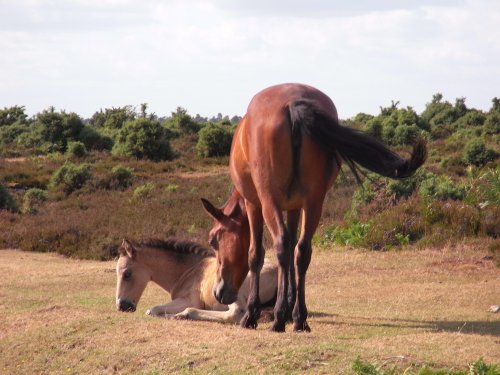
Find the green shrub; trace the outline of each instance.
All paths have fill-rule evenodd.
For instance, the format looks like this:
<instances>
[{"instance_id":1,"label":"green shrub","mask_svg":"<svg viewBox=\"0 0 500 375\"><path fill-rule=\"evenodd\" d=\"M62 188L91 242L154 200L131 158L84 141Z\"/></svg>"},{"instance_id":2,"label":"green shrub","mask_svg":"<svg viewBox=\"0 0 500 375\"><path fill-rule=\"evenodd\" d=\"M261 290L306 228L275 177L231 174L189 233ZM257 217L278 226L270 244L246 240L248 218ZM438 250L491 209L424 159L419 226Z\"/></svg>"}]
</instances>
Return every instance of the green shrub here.
<instances>
[{"instance_id":1,"label":"green shrub","mask_svg":"<svg viewBox=\"0 0 500 375\"><path fill-rule=\"evenodd\" d=\"M410 145L414 143L418 138L421 132L421 130L418 126L414 125L400 125L395 128L393 139L393 143L397 145Z\"/></svg>"},{"instance_id":2,"label":"green shrub","mask_svg":"<svg viewBox=\"0 0 500 375\"><path fill-rule=\"evenodd\" d=\"M53 173L50 183L50 187L62 187L63 191L67 194L69 194L83 187L86 182L92 177L90 165L86 164L75 165L75 164L68 162L62 166Z\"/></svg>"},{"instance_id":3,"label":"green shrub","mask_svg":"<svg viewBox=\"0 0 500 375\"><path fill-rule=\"evenodd\" d=\"M66 152L69 156L79 158L86 156L87 152L85 145L82 142L78 141L69 141L67 147L67 152Z\"/></svg>"},{"instance_id":4,"label":"green shrub","mask_svg":"<svg viewBox=\"0 0 500 375\"><path fill-rule=\"evenodd\" d=\"M465 196L466 192L465 186L461 184L455 183L450 177L445 175L435 176L430 177L422 182L420 188L420 193L423 198L429 200L429 199L448 200L463 200Z\"/></svg>"},{"instance_id":5,"label":"green shrub","mask_svg":"<svg viewBox=\"0 0 500 375\"><path fill-rule=\"evenodd\" d=\"M155 185L149 182L134 189L132 197L132 202L136 202L143 201L152 197L153 193L155 189Z\"/></svg>"},{"instance_id":6,"label":"green shrub","mask_svg":"<svg viewBox=\"0 0 500 375\"><path fill-rule=\"evenodd\" d=\"M498 112L492 112L487 116L485 121L484 124L484 130L486 134L499 134L500 132L500 113Z\"/></svg>"},{"instance_id":7,"label":"green shrub","mask_svg":"<svg viewBox=\"0 0 500 375\"><path fill-rule=\"evenodd\" d=\"M464 153L463 159L466 164L480 167L491 161L495 159L496 155L495 151L486 148L484 143L481 139L477 138L470 141L466 146Z\"/></svg>"},{"instance_id":8,"label":"green shrub","mask_svg":"<svg viewBox=\"0 0 500 375\"><path fill-rule=\"evenodd\" d=\"M320 239L319 244L323 246L329 245L330 243L334 243L339 245L352 246L354 247L359 246L362 244L370 225L369 223L361 223L357 221L353 221L345 227L333 226L329 227L325 232L323 238Z\"/></svg>"},{"instance_id":9,"label":"green shrub","mask_svg":"<svg viewBox=\"0 0 500 375\"><path fill-rule=\"evenodd\" d=\"M9 211L16 212L18 211L18 206L15 200L12 196L4 186L0 184L0 210L4 209Z\"/></svg>"},{"instance_id":10,"label":"green shrub","mask_svg":"<svg viewBox=\"0 0 500 375\"><path fill-rule=\"evenodd\" d=\"M34 188L27 190L23 197L23 202L21 212L31 214L36 214L38 211L38 206L42 203L47 200L48 196L47 191L37 188Z\"/></svg>"},{"instance_id":11,"label":"green shrub","mask_svg":"<svg viewBox=\"0 0 500 375\"><path fill-rule=\"evenodd\" d=\"M156 161L173 159L173 154L168 140L166 136L166 131L159 122L146 118L140 118L135 120L129 121L121 128L117 136L115 144L112 151L114 154L134 157L138 159L148 159Z\"/></svg>"},{"instance_id":12,"label":"green shrub","mask_svg":"<svg viewBox=\"0 0 500 375\"><path fill-rule=\"evenodd\" d=\"M199 131L199 138L196 147L197 151L200 156L207 157L220 156L229 155L233 134L230 127L222 125L209 123L209 124Z\"/></svg>"},{"instance_id":13,"label":"green shrub","mask_svg":"<svg viewBox=\"0 0 500 375\"><path fill-rule=\"evenodd\" d=\"M107 135L101 134L102 133L91 126L84 126L80 132L78 137L80 141L84 144L87 150L100 150L98 151L107 150L111 150L113 146L113 141L111 137Z\"/></svg>"}]
</instances>

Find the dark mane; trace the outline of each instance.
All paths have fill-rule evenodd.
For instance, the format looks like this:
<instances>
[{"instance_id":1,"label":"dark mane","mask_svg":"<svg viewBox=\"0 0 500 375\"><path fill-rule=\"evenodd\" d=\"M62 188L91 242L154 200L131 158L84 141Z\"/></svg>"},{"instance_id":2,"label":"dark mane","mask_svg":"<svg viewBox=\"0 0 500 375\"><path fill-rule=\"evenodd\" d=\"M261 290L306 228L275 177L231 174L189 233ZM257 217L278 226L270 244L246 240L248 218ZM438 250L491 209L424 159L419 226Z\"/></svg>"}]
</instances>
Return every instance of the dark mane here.
<instances>
[{"instance_id":1,"label":"dark mane","mask_svg":"<svg viewBox=\"0 0 500 375\"><path fill-rule=\"evenodd\" d=\"M210 257L215 257L215 253L214 250L205 247L201 244L189 241L180 240L173 238L171 238L164 240L152 238L150 239L146 239L139 242L139 246L144 246L151 247L159 249L163 251L172 252L178 255L184 256L195 255L201 258Z\"/></svg>"}]
</instances>

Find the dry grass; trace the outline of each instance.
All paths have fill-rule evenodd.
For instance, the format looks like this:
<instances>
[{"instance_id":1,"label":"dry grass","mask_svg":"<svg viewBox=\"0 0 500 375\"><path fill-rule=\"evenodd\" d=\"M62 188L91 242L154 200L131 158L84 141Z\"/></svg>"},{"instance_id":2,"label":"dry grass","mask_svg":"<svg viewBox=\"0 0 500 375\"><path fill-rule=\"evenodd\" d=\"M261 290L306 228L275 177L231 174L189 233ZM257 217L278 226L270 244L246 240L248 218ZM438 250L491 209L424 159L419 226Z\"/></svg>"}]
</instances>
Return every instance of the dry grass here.
<instances>
[{"instance_id":1,"label":"dry grass","mask_svg":"<svg viewBox=\"0 0 500 375\"><path fill-rule=\"evenodd\" d=\"M199 322L172 321L148 317L142 314L148 307L167 301L166 293L154 285L148 287L135 314L117 313L114 306L115 281L114 262L103 262L71 260L57 255L0 250L0 270L2 277L0 288L0 373L83 373L102 374L124 373L155 374L176 372L185 373L317 373L340 374L349 373L352 362L358 355L372 363L399 361L402 368L414 363L425 363L442 367L464 369L468 363L483 357L487 363L500 363L500 316L487 312L489 305L498 304L500 296L500 271L493 264L486 250L457 247L440 251L415 251L376 253L337 249L331 252L315 251L308 278L307 292L312 334L294 334L290 328L284 335L267 332L268 324L263 324L255 331L243 330L236 326Z\"/></svg>"}]
</instances>

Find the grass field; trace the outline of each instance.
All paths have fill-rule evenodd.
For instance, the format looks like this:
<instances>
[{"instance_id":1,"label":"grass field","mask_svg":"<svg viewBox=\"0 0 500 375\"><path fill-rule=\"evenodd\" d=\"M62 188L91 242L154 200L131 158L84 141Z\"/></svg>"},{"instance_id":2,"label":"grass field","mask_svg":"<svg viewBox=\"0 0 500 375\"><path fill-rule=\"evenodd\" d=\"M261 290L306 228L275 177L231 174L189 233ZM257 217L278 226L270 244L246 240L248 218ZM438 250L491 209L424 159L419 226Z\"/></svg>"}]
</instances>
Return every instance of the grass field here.
<instances>
[{"instance_id":1,"label":"grass field","mask_svg":"<svg viewBox=\"0 0 500 375\"><path fill-rule=\"evenodd\" d=\"M402 372L412 366L428 365L434 368L467 369L467 364L483 357L486 363L500 363L500 315L488 312L489 305L500 304L500 270L496 268L487 250L456 246L436 251L369 252L336 248L329 251L315 251L308 276L307 296L312 334L293 333L290 326L284 334L268 333L269 324L262 324L254 331L241 329L237 326L201 322L166 320L144 316L146 308L168 301L168 295L156 285L148 286L135 314L119 313L115 310L115 263L68 259L60 255L0 250L0 374L61 374L86 373L90 374L237 373L306 373L349 374L354 360L359 356L365 361L387 368L397 366Z\"/></svg>"}]
</instances>

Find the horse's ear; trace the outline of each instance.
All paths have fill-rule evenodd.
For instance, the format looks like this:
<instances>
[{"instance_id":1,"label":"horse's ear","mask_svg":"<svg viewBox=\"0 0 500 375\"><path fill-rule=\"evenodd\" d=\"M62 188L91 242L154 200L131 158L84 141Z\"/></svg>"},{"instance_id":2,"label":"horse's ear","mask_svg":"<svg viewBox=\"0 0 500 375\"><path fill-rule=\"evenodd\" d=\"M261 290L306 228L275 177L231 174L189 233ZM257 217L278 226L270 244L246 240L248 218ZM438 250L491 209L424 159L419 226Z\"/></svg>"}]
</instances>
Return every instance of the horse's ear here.
<instances>
[{"instance_id":1,"label":"horse's ear","mask_svg":"<svg viewBox=\"0 0 500 375\"><path fill-rule=\"evenodd\" d=\"M134 258L136 253L136 250L132 243L126 239L123 239L122 243L119 249L119 251L122 255L127 256L131 258Z\"/></svg>"},{"instance_id":2,"label":"horse's ear","mask_svg":"<svg viewBox=\"0 0 500 375\"><path fill-rule=\"evenodd\" d=\"M202 203L206 212L217 221L221 221L225 216L221 209L217 208L211 203L207 200L203 198L201 198Z\"/></svg>"}]
</instances>

